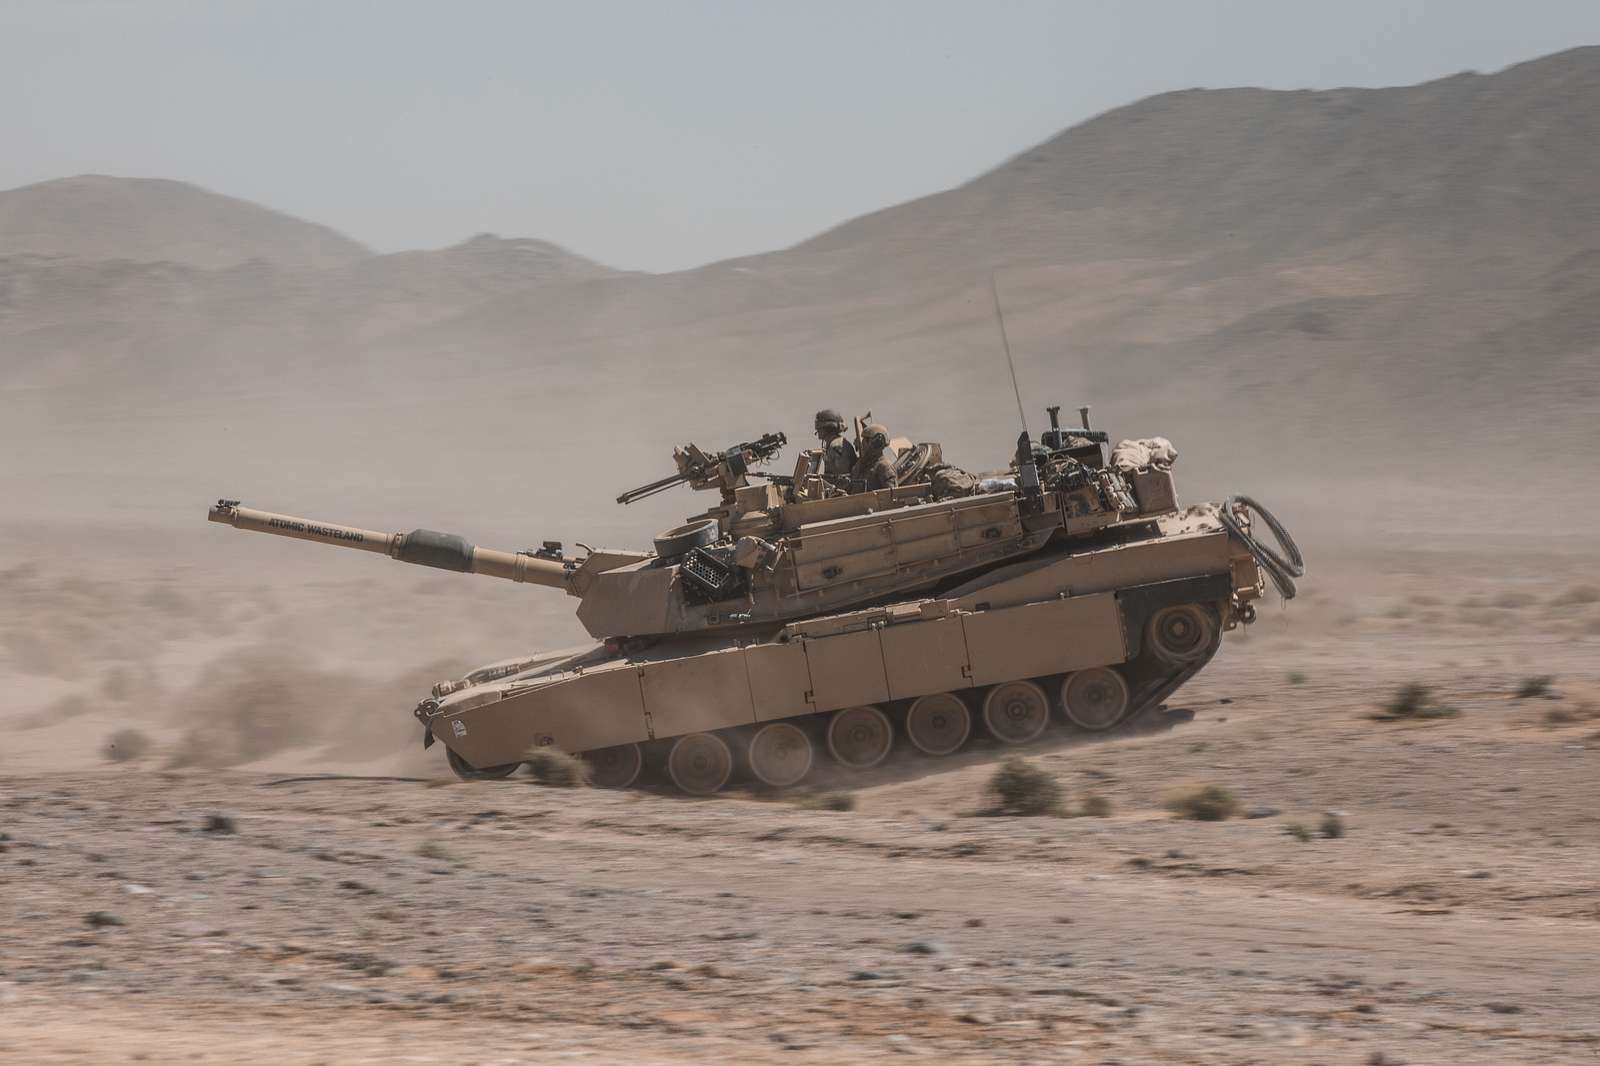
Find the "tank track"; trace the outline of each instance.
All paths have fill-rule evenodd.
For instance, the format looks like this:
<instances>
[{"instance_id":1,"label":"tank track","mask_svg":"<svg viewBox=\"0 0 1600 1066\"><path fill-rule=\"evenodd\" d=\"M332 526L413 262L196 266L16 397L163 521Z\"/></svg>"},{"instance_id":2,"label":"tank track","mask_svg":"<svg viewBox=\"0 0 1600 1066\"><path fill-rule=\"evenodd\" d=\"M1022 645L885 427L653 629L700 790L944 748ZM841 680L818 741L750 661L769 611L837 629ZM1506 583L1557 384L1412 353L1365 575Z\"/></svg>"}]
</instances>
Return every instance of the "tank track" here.
<instances>
[{"instance_id":1,"label":"tank track","mask_svg":"<svg viewBox=\"0 0 1600 1066\"><path fill-rule=\"evenodd\" d=\"M1220 649L1222 630L1220 626L1202 656L1193 661L1176 666L1167 666L1146 650L1145 654L1125 665L1153 669L1152 675L1137 682L1130 699L1129 712L1114 726L1100 735L1125 734L1139 732L1152 724L1151 720L1162 708L1166 700L1208 665Z\"/></svg>"},{"instance_id":2,"label":"tank track","mask_svg":"<svg viewBox=\"0 0 1600 1066\"><path fill-rule=\"evenodd\" d=\"M1036 738L1016 745L985 735L978 708L993 685L952 693L962 700L971 718L971 731L958 749L944 755L924 755L913 747L904 728L910 699L880 705L892 727L891 749L913 757L919 766L932 766L942 760L965 756L973 760L1053 746L1061 740L1102 740L1156 731L1185 719L1161 716L1166 700L1208 665L1219 651L1224 627L1218 604L1198 602L1215 623L1209 642L1187 661L1172 664L1161 659L1145 639L1133 659L1109 666L1128 682L1128 706L1116 721L1102 728L1088 729L1068 721L1058 695L1065 673L1025 679L1042 687L1049 701L1049 723ZM703 734L720 738L732 756L727 785L737 782L774 792L814 787L820 777L841 788L863 787L894 777L906 764L894 758L895 766L854 769L831 759L824 733L835 712L781 719L807 734L815 759L809 772L792 786L764 786L750 768L749 744L760 726L740 725ZM634 778L622 787L674 791L667 759L676 737L641 744ZM475 770L449 752L451 769L461 778L491 780L510 776L521 764ZM722 790L722 784L703 795Z\"/></svg>"}]
</instances>

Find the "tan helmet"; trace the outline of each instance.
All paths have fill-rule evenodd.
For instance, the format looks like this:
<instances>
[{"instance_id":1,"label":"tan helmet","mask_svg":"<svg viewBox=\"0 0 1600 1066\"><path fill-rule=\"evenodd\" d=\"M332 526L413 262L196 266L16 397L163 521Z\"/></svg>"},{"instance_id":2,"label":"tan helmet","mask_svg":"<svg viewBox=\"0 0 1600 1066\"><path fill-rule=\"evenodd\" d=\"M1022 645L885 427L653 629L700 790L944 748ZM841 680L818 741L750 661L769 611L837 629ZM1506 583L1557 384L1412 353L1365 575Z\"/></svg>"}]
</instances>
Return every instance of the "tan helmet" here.
<instances>
[{"instance_id":1,"label":"tan helmet","mask_svg":"<svg viewBox=\"0 0 1600 1066\"><path fill-rule=\"evenodd\" d=\"M842 433L845 425L845 419L838 411L831 409L824 409L817 412L814 419L814 428L820 436L825 430L834 435Z\"/></svg>"},{"instance_id":2,"label":"tan helmet","mask_svg":"<svg viewBox=\"0 0 1600 1066\"><path fill-rule=\"evenodd\" d=\"M889 435L886 427L878 423L870 423L864 427L862 439L865 444L880 447L887 447L889 440Z\"/></svg>"}]
</instances>

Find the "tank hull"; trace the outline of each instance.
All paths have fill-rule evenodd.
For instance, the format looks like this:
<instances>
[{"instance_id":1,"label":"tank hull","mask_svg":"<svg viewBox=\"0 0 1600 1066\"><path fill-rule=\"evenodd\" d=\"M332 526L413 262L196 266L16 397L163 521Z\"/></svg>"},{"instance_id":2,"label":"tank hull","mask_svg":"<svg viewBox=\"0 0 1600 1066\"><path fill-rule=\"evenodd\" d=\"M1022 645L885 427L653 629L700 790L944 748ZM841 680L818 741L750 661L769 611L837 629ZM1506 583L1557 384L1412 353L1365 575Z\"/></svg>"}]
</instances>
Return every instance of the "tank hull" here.
<instances>
[{"instance_id":1,"label":"tank hull","mask_svg":"<svg viewBox=\"0 0 1600 1066\"><path fill-rule=\"evenodd\" d=\"M1261 574L1216 519L1193 515L1162 520L1146 534L1084 550L1081 545L1038 554L932 596L795 622L758 641L749 634L660 643L580 668L518 678L418 709L430 734L475 768L515 764L531 749L550 746L576 755L709 733L720 735L737 755L763 724L787 720L820 735L841 712L876 707L893 728L905 730L907 712L920 698L954 694L980 727L1004 740L1016 740L1038 716L1041 692L1052 713L1100 730L1123 724L1164 699L1214 655L1222 632L1236 625L1241 603L1261 593ZM1150 627L1159 616L1170 629L1177 608L1191 608L1178 656L1168 640L1151 648ZM993 706L997 700L1018 711L1019 729L1013 732ZM1085 710L1088 689L1099 693L1100 702Z\"/></svg>"}]
</instances>

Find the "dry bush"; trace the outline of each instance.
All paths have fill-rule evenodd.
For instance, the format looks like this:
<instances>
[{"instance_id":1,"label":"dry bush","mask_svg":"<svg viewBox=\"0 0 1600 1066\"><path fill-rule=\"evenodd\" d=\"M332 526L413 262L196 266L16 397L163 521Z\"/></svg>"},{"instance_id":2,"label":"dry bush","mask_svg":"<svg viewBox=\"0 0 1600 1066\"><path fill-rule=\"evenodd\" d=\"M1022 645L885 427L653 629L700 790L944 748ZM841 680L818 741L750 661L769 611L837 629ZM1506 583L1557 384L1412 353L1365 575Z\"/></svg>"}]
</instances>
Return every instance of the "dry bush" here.
<instances>
[{"instance_id":1,"label":"dry bush","mask_svg":"<svg viewBox=\"0 0 1600 1066\"><path fill-rule=\"evenodd\" d=\"M1586 605L1600 602L1600 588L1590 585L1579 585L1567 589L1555 596L1551 601L1552 606L1571 606Z\"/></svg>"},{"instance_id":2,"label":"dry bush","mask_svg":"<svg viewBox=\"0 0 1600 1066\"><path fill-rule=\"evenodd\" d=\"M1060 785L1052 775L1020 757L1011 757L1004 762L987 783L987 791L994 799L992 811L998 814L1025 816L1060 814L1063 809L1063 794Z\"/></svg>"},{"instance_id":3,"label":"dry bush","mask_svg":"<svg viewBox=\"0 0 1600 1066\"><path fill-rule=\"evenodd\" d=\"M1301 842L1309 842L1313 837L1311 830L1301 822L1290 822L1284 824L1283 828L1286 834Z\"/></svg>"},{"instance_id":4,"label":"dry bush","mask_svg":"<svg viewBox=\"0 0 1600 1066\"><path fill-rule=\"evenodd\" d=\"M1178 818L1202 821L1223 821L1235 816L1239 811L1240 804L1236 796L1225 787L1214 784L1206 784L1174 794L1168 798L1166 805Z\"/></svg>"},{"instance_id":5,"label":"dry bush","mask_svg":"<svg viewBox=\"0 0 1600 1066\"><path fill-rule=\"evenodd\" d=\"M792 802L801 809L846 812L855 809L856 803L854 795L847 792L828 791L824 792L807 793L796 797Z\"/></svg>"},{"instance_id":6,"label":"dry bush","mask_svg":"<svg viewBox=\"0 0 1600 1066\"><path fill-rule=\"evenodd\" d=\"M1109 817L1112 811L1112 806L1109 798L1096 794L1089 794L1083 798L1077 814L1082 817Z\"/></svg>"},{"instance_id":7,"label":"dry bush","mask_svg":"<svg viewBox=\"0 0 1600 1066\"><path fill-rule=\"evenodd\" d=\"M117 731L108 738L104 747L106 758L114 762L124 762L136 759L148 752L152 744L150 738L141 731L131 728L125 728Z\"/></svg>"},{"instance_id":8,"label":"dry bush","mask_svg":"<svg viewBox=\"0 0 1600 1066\"><path fill-rule=\"evenodd\" d=\"M1520 609L1536 603L1536 596L1526 592L1508 590L1497 595L1492 603L1496 607L1506 609Z\"/></svg>"},{"instance_id":9,"label":"dry bush","mask_svg":"<svg viewBox=\"0 0 1600 1066\"><path fill-rule=\"evenodd\" d=\"M1308 677L1304 672L1294 671L1288 674L1286 679L1288 684L1295 686L1303 685L1307 682Z\"/></svg>"},{"instance_id":10,"label":"dry bush","mask_svg":"<svg viewBox=\"0 0 1600 1066\"><path fill-rule=\"evenodd\" d=\"M582 759L551 747L532 748L524 754L523 761L533 782L542 786L570 788L588 786L590 779L590 767Z\"/></svg>"},{"instance_id":11,"label":"dry bush","mask_svg":"<svg viewBox=\"0 0 1600 1066\"><path fill-rule=\"evenodd\" d=\"M1455 717L1459 712L1455 707L1438 702L1430 688L1419 683L1409 683L1398 689L1385 706L1385 714L1372 716L1378 720L1426 719Z\"/></svg>"},{"instance_id":12,"label":"dry bush","mask_svg":"<svg viewBox=\"0 0 1600 1066\"><path fill-rule=\"evenodd\" d=\"M1519 684L1516 693L1517 699L1536 698L1550 694L1554 678L1549 675L1538 675L1524 678Z\"/></svg>"},{"instance_id":13,"label":"dry bush","mask_svg":"<svg viewBox=\"0 0 1600 1066\"><path fill-rule=\"evenodd\" d=\"M425 841L417 847L416 854L422 858L442 862L458 863L461 861L457 855L440 843L435 841Z\"/></svg>"},{"instance_id":14,"label":"dry bush","mask_svg":"<svg viewBox=\"0 0 1600 1066\"><path fill-rule=\"evenodd\" d=\"M1345 825L1343 820L1338 814L1329 813L1324 815L1319 826L1319 830L1322 836L1329 839L1339 839L1345 835Z\"/></svg>"}]
</instances>

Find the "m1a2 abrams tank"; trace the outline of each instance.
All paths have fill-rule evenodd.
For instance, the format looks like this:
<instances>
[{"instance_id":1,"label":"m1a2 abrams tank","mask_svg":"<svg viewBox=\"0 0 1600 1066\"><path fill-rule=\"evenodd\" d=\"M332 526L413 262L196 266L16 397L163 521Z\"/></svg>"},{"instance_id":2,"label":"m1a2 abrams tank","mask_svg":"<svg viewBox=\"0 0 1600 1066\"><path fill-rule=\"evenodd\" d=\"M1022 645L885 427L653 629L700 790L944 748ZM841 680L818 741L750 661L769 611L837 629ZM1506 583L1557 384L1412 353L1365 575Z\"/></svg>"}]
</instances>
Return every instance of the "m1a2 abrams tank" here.
<instances>
[{"instance_id":1,"label":"m1a2 abrams tank","mask_svg":"<svg viewBox=\"0 0 1600 1066\"><path fill-rule=\"evenodd\" d=\"M1089 427L1063 429L1051 408L1051 427L1036 446L1024 431L1009 471L982 479L970 494L936 499L938 445L915 445L901 454L909 482L873 492L854 492L817 474L815 453L803 453L790 477L756 472L786 441L781 433L712 453L688 445L675 451L677 473L618 497L624 503L685 483L721 494L719 504L655 539L653 552L587 549L573 558L555 541L533 551L498 551L430 530L390 534L253 510L226 499L210 509L208 519L241 528L389 555L399 561L547 586L579 598L576 615L597 643L578 650L507 660L440 684L414 709L428 746L441 741L454 772L470 779L507 777L534 748L553 747L588 760L596 784L624 788L655 766L686 794L714 794L738 771L779 789L805 780L822 751L848 770L866 770L884 760L899 738L929 757L952 754L980 730L1001 745L1024 745L1041 736L1057 711L1076 730L1106 732L1155 707L1212 659L1224 632L1249 621L1270 577L1287 598L1303 568L1298 551L1275 520L1246 497L1181 510L1173 488L1170 445L1159 439L1117 445ZM1257 521L1275 531L1277 549L1256 539Z\"/></svg>"}]
</instances>

